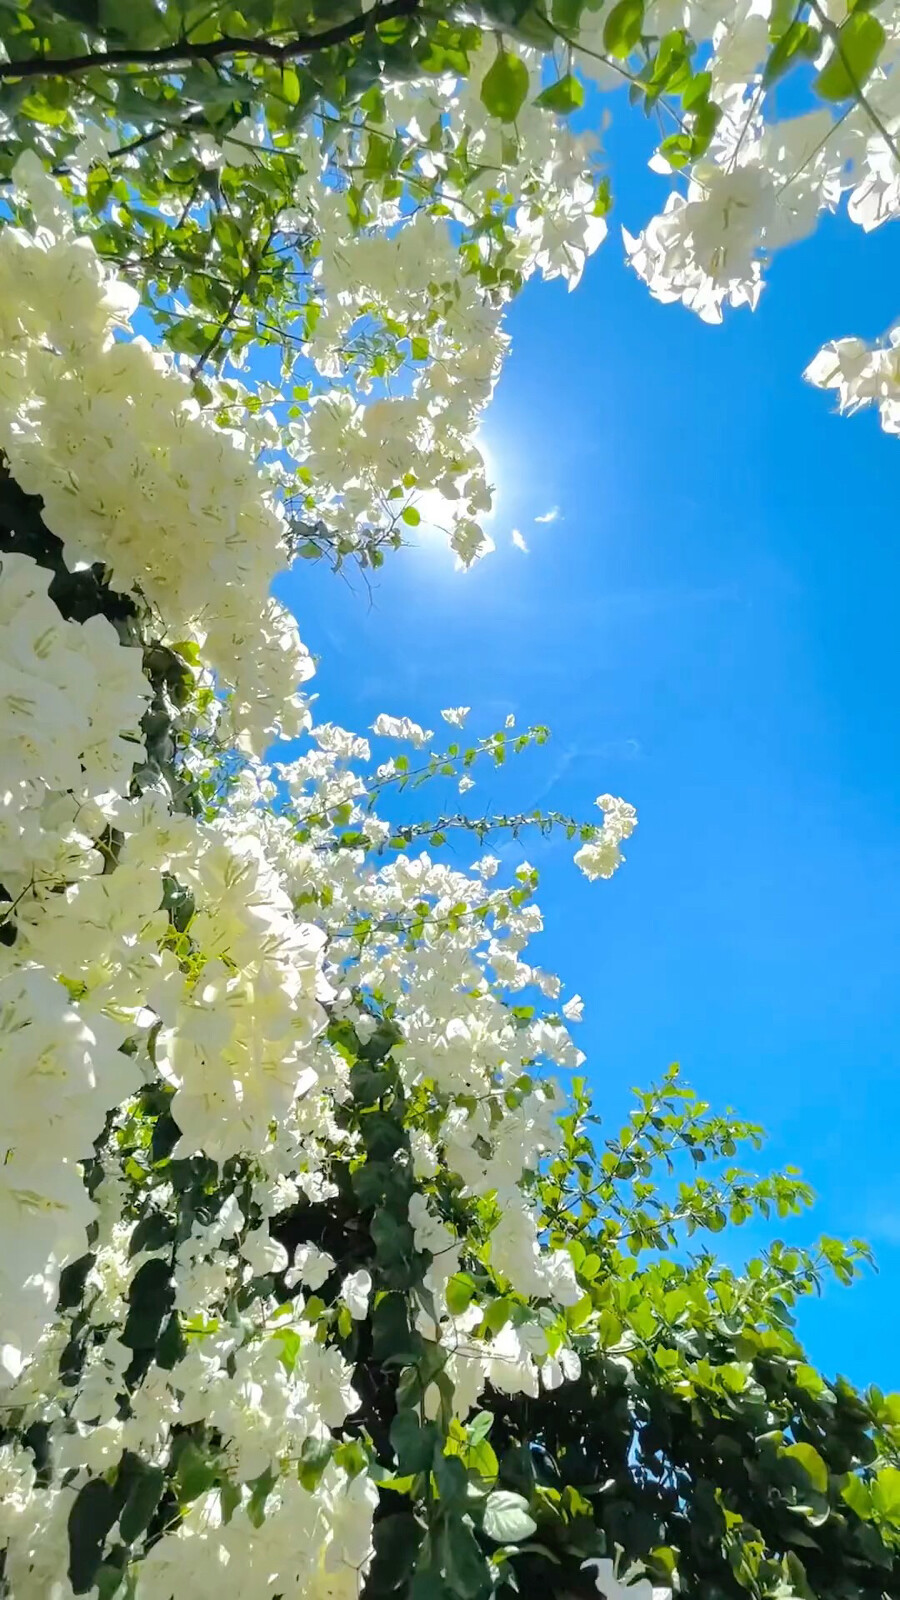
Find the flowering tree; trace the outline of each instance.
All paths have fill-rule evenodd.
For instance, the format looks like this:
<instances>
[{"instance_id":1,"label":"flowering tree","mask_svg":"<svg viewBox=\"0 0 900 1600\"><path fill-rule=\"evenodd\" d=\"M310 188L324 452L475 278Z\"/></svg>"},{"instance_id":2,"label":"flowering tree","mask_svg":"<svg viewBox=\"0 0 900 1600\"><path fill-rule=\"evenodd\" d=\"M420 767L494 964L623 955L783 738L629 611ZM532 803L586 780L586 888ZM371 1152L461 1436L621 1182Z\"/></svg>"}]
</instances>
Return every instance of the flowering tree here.
<instances>
[{"instance_id":1,"label":"flowering tree","mask_svg":"<svg viewBox=\"0 0 900 1600\"><path fill-rule=\"evenodd\" d=\"M653 291L711 314L759 294L761 253L812 222L849 182L862 221L890 214L890 183L865 211L866 183L890 171L890 25L872 10L706 13L623 0L606 12L571 1L466 8L390 0L358 14L343 5L131 6L116 18L97 0L2 8L5 212L0 234L0 1149L0 1589L13 1600L356 1597L480 1600L501 1589L556 1593L849 1596L900 1594L900 1403L821 1378L791 1334L791 1306L830 1273L850 1282L866 1252L828 1239L808 1253L777 1243L740 1273L682 1242L808 1202L796 1174L753 1178L736 1163L759 1131L697 1103L673 1075L642 1097L622 1133L598 1145L588 1103L571 1034L582 1003L525 956L541 925L532 866L505 876L484 843L496 831L564 829L588 878L609 878L637 821L628 803L603 794L596 824L557 815L471 817L456 806L398 823L391 796L450 781L465 795L475 770L545 740L544 728L467 736L465 707L443 710L444 737L387 713L369 730L396 752L373 762L370 739L314 722L302 687L313 670L292 616L270 597L271 579L295 552L375 564L437 502L461 563L485 552L489 490L474 435L504 352L503 305L530 273L577 278L605 231L609 196L586 137L565 122L585 101L585 79L629 81L634 96L677 120L659 151L690 183L632 250ZM819 106L796 126L762 121L770 87L787 68L817 56ZM471 834L475 865L463 873L438 854L449 830Z\"/></svg>"},{"instance_id":2,"label":"flowering tree","mask_svg":"<svg viewBox=\"0 0 900 1600\"><path fill-rule=\"evenodd\" d=\"M766 257L806 233L847 194L851 219L871 230L900 210L899 107L894 81L900 22L887 5L748 0L727 7L686 0L486 0L474 7L456 0L246 0L241 6L180 0L109 7L100 0L25 0L0 12L0 74L7 125L0 125L0 181L28 151L50 163L74 202L74 225L140 294L168 348L183 355L200 406L278 452L270 468L285 497L295 549L377 562L436 501L458 557L466 565L490 547L480 520L491 499L474 435L506 350L502 306L535 271L576 285L586 258L605 238L612 190L591 127L626 98L659 118L661 140L653 164L672 184L661 213L625 244L632 264L658 298L682 301L707 320L720 320L724 307L757 304ZM893 350L844 340L810 365L812 381L837 387L844 407L879 401L886 426L895 426ZM256 366L267 380L241 384L235 369L268 344L278 356ZM802 114L777 115L784 85ZM224 390L208 381L228 368Z\"/></svg>"}]
</instances>

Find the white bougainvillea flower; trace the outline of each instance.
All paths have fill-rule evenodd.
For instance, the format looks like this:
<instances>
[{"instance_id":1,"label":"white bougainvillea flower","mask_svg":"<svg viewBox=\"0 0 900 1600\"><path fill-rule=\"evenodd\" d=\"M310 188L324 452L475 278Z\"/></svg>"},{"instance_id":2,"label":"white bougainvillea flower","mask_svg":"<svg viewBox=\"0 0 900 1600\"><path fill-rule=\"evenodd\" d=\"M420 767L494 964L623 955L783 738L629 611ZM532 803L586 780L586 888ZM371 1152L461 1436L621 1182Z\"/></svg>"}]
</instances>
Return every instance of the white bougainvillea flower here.
<instances>
[{"instance_id":1,"label":"white bougainvillea flower","mask_svg":"<svg viewBox=\"0 0 900 1600\"><path fill-rule=\"evenodd\" d=\"M609 794L598 797L596 804L604 813L603 825L593 839L584 844L575 854L574 861L589 879L604 879L612 876L624 859L621 850L621 843L630 836L637 824L637 816L634 806Z\"/></svg>"},{"instance_id":2,"label":"white bougainvillea flower","mask_svg":"<svg viewBox=\"0 0 900 1600\"><path fill-rule=\"evenodd\" d=\"M373 1285L371 1276L368 1271L362 1269L344 1278L341 1288L341 1298L354 1319L361 1320L367 1315Z\"/></svg>"},{"instance_id":3,"label":"white bougainvillea flower","mask_svg":"<svg viewBox=\"0 0 900 1600\"><path fill-rule=\"evenodd\" d=\"M416 748L420 748L432 739L434 731L424 729L407 717L394 717L381 712L376 718L371 730L378 736L394 738L412 743Z\"/></svg>"},{"instance_id":4,"label":"white bougainvillea flower","mask_svg":"<svg viewBox=\"0 0 900 1600\"><path fill-rule=\"evenodd\" d=\"M628 1567L620 1578L616 1573L616 1565L610 1558L590 1558L582 1563L581 1570L593 1570L597 1590L604 1600L671 1600L670 1589L656 1586L644 1574L644 1570L638 1563Z\"/></svg>"},{"instance_id":5,"label":"white bougainvillea flower","mask_svg":"<svg viewBox=\"0 0 900 1600\"><path fill-rule=\"evenodd\" d=\"M294 1253L292 1266L285 1275L285 1280L289 1287L300 1282L314 1291L320 1289L336 1265L332 1256L311 1244L297 1246Z\"/></svg>"}]
</instances>

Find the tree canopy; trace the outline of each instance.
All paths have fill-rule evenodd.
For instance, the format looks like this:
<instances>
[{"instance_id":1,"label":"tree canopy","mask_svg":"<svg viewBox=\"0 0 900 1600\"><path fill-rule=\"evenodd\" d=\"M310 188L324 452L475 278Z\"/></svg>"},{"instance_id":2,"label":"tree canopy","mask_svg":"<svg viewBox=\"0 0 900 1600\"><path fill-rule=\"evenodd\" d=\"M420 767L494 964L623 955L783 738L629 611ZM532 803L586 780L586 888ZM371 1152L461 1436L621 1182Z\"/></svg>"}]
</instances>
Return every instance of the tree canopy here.
<instances>
[{"instance_id":1,"label":"tree canopy","mask_svg":"<svg viewBox=\"0 0 900 1600\"><path fill-rule=\"evenodd\" d=\"M506 351L502 307L534 272L577 283L586 258L605 239L616 182L595 139L608 99L614 115L647 113L659 123L656 166L674 182L660 214L625 244L632 264L654 294L717 321L726 307L757 304L767 258L848 197L849 215L867 231L897 214L896 17L886 6L769 3L725 8L674 0L490 0L475 6L439 0L347 5L330 0L250 0L244 4L24 0L0 11L1 182L26 150L37 152L75 202L74 225L140 294L166 347L186 357L200 403L246 426L246 406L269 419L298 550L377 563L437 497L452 544L466 565L490 547L481 519L491 497L473 435ZM886 425L894 425L892 349L845 340L812 363L811 380L838 389L842 406L879 402ZM245 393L232 368L267 346L266 383ZM214 393L206 379L230 366L227 391Z\"/></svg>"}]
</instances>

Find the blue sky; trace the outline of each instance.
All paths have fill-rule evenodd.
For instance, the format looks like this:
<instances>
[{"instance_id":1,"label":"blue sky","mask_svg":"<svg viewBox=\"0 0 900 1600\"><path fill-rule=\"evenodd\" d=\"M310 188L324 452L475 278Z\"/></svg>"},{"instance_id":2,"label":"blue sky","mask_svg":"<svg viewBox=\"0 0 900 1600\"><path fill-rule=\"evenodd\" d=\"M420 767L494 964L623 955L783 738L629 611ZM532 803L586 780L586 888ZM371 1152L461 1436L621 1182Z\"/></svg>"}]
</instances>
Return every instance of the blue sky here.
<instances>
[{"instance_id":1,"label":"blue sky","mask_svg":"<svg viewBox=\"0 0 900 1600\"><path fill-rule=\"evenodd\" d=\"M888 229L866 238L843 219L828 219L813 239L776 259L759 309L709 329L680 307L659 307L623 265L618 224L635 230L665 198L661 180L645 171L632 116L622 104L607 138L617 199L610 237L571 296L558 284L531 284L508 318L514 344L484 431L497 481L496 552L466 575L435 545L391 556L372 593L304 564L283 589L320 664L320 715L363 730L379 711L409 714L435 728L441 706L471 703L473 731L489 732L512 710L520 723L548 722L554 739L501 779L485 772L469 799L472 811L513 803L586 813L606 789L632 800L641 816L624 868L610 884L589 885L570 864L571 846L526 844L525 852L541 869L546 930L536 954L587 1001L579 1037L600 1111L616 1126L632 1084L646 1084L674 1059L702 1095L768 1127L767 1163L796 1162L821 1197L802 1233L862 1234L875 1246L881 1274L804 1308L799 1328L815 1361L858 1382L900 1387L891 1323L900 1306L900 1217L895 1130L900 1122L900 724L896 641L900 558L895 509L900 443L880 433L874 416L836 419L827 396L804 385L800 373L824 340L849 333L877 335L897 317L897 236ZM528 555L511 547L513 526L527 539ZM557 522L533 521L558 504Z\"/></svg>"}]
</instances>

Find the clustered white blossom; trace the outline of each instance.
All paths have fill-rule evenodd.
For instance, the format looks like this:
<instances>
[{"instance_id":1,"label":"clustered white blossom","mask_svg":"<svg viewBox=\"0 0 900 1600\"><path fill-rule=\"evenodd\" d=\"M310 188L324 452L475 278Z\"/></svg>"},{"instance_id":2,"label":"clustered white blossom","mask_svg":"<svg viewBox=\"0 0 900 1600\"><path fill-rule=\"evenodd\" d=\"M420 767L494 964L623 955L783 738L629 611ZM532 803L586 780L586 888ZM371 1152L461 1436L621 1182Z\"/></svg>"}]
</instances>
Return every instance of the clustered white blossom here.
<instances>
[{"instance_id":1,"label":"clustered white blossom","mask_svg":"<svg viewBox=\"0 0 900 1600\"><path fill-rule=\"evenodd\" d=\"M0 947L0 1415L47 1428L48 1470L21 1441L0 1446L0 1541L13 1600L71 1600L69 1522L86 1483L111 1483L125 1460L166 1468L194 1426L215 1435L216 1486L184 1454L182 1509L147 1550L132 1544L135 1599L352 1600L369 1564L378 1491L365 1461L340 1451L346 1424L360 1406L352 1367L317 1322L330 1304L352 1325L368 1316L378 1290L368 1269L347 1270L312 1241L287 1252L277 1220L301 1202L325 1215L336 1194L333 1163L357 1152L338 1114L350 1095L348 1062L329 1032L329 1018L363 1042L390 1016L393 1061L409 1105L409 1231L428 1263L415 1326L446 1354L445 1379L422 1398L425 1416L446 1403L464 1419L488 1383L511 1393L554 1388L580 1371L564 1313L581 1295L571 1255L543 1244L528 1188L542 1160L559 1148L563 1093L550 1074L582 1060L559 1013L517 1018L502 997L530 986L556 1000L560 982L523 958L541 922L532 867L495 886L499 861L485 855L466 873L419 853L374 854L392 830L370 810L370 792L401 770L392 762L367 775L368 741L324 723L301 754L274 767L258 758L271 738L313 728L299 687L311 668L292 621L267 595L283 553L281 514L246 445L200 417L172 363L128 335L127 304L85 241L73 239L63 202L25 165L39 226L0 232L0 451L19 486L39 496L69 571L97 562L134 605L136 639L187 646L198 712L224 701L217 734L237 771L227 806L179 810L167 780L147 767L144 719L152 693L140 646L103 616L67 621L50 594L52 574L25 554L0 557L0 918L7 934ZM208 1162L207 1198L172 1243L144 1229L181 1212L167 1163L154 1158L145 1095L171 1119L173 1163ZM460 1316L450 1311L447 1286L473 1249L496 1293L516 1292L527 1311L492 1335L481 1333L483 1289ZM135 1332L140 1285L160 1274L170 1286L171 1359ZM481 1236L460 1237L441 1209L440 1177L449 1172L480 1207ZM84 1313L77 1331L60 1300L62 1273L85 1262ZM380 716L374 732L421 745L434 736L406 719ZM620 832L634 825L630 807L603 800ZM442 713L457 728L467 707ZM81 1340L74 1368L61 1358Z\"/></svg>"},{"instance_id":2,"label":"clustered white blossom","mask_svg":"<svg viewBox=\"0 0 900 1600\"><path fill-rule=\"evenodd\" d=\"M764 76L775 38L785 29L773 0L746 0L726 10L702 0L649 0L641 32L660 39L672 28L684 28L699 51L693 69L710 72L710 96L722 114L704 156L688 164L686 185L673 188L664 207L635 237L623 230L630 263L660 301L681 301L708 322L720 322L725 306L756 305L763 286L763 270L773 252L810 235L822 213L835 211L847 195L849 218L867 232L900 215L900 164L897 141L900 134L900 7L878 6L875 13L886 38L863 92L831 107L822 104L786 117L773 113L775 86ZM813 5L808 18L820 33L814 68L823 69L843 47L836 36L851 9L840 0ZM664 153L650 161L659 172L672 172ZM604 87L613 87L615 73L601 66ZM593 71L586 53L579 59L583 71ZM591 44L585 28L580 41Z\"/></svg>"},{"instance_id":3,"label":"clustered white blossom","mask_svg":"<svg viewBox=\"0 0 900 1600\"><path fill-rule=\"evenodd\" d=\"M620 847L623 841L629 838L637 824L636 809L627 802L607 794L597 798L596 804L604 816L603 824L594 837L583 845L575 855L575 861L590 880L611 877L624 858Z\"/></svg>"},{"instance_id":4,"label":"clustered white blossom","mask_svg":"<svg viewBox=\"0 0 900 1600\"><path fill-rule=\"evenodd\" d=\"M317 508L348 550L358 543L361 530L388 527L401 518L417 524L421 506L444 527L461 564L468 565L493 547L481 519L491 509L491 491L475 436L510 341L501 326L506 290L487 298L474 272L460 273L458 226L472 221L481 205L494 206L510 226L509 272L525 279L536 272L577 285L586 261L606 235L606 222L597 209L590 134L575 134L540 109L526 105L511 128L486 115L480 87L494 60L494 44L486 40L473 55L467 80L447 76L386 86L380 132L385 141L400 137L408 153L407 182L439 180L442 214L403 209L396 201L370 201L364 227L350 224L344 192L315 182L325 167L352 167L359 134L351 128L331 131L328 159L310 141L309 178L297 200L304 228L318 240L316 283L323 309L305 351L322 377L342 381L340 387L317 392L291 430L293 451L310 476ZM409 345L410 379L403 391L366 398L374 379L361 360L349 368L357 377L356 393L347 386L348 353L363 328L402 332ZM452 173L453 160L463 149L474 174L463 191ZM535 94L540 90L542 53L522 51Z\"/></svg>"},{"instance_id":5,"label":"clustered white blossom","mask_svg":"<svg viewBox=\"0 0 900 1600\"><path fill-rule=\"evenodd\" d=\"M115 338L137 305L137 294L105 276L91 243L75 236L67 204L34 156L23 156L16 174L42 225L35 241L10 226L0 233L0 427L9 469L22 490L42 496L46 526L64 542L71 564L102 561L119 590L137 589L156 618L156 636L168 642L193 642L203 662L232 693L229 708L233 729L246 747L260 753L275 736L294 737L304 726L303 700L294 691L313 670L291 614L269 595L273 577L285 565L285 516L275 499L260 497L255 453L247 436L202 420L187 379L143 339Z\"/></svg>"},{"instance_id":6,"label":"clustered white blossom","mask_svg":"<svg viewBox=\"0 0 900 1600\"><path fill-rule=\"evenodd\" d=\"M22 161L20 178L38 224L69 237L70 266L56 304L43 302L38 269L30 289L11 274L24 271L13 240L0 288L15 317L46 318L54 337L13 375L7 402L21 413L14 451L23 486L41 481L51 523L67 517L71 546L89 558L103 544L119 582L139 582L174 637L196 640L223 682L231 672L246 737L260 754L273 732L264 681L277 660L296 682L301 648L292 620L267 594L283 537L323 528L339 557L381 548L425 521L443 527L462 566L493 548L486 521L493 502L478 430L510 343L502 321L510 298L531 275L562 279L573 289L608 230L596 136L537 103L549 76L546 51L514 41L524 99L514 118L493 116L484 103L484 84L496 61L496 40L488 33L469 53L466 77L445 72L380 86L377 107L337 117L316 111L292 137L289 153L299 172L275 220L282 253L304 240L304 286L281 331L281 382L240 383L243 352L227 367L228 381L194 388L138 341L110 337L130 307L129 291L97 297L92 258L76 249L71 223ZM727 10L706 0L649 0L641 9L639 36L651 49L678 33L719 117L708 145L680 171L661 149L650 164L673 181L662 211L635 235L622 229L628 260L660 301L681 301L708 321L721 321L725 306L757 305L772 252L807 235L847 195L849 217L867 231L900 214L899 6L873 7L885 39L863 95L781 117L765 69L786 23L775 0L742 0ZM77 481L94 487L71 519L64 438L86 406L113 427L124 410L159 441L140 466L122 456L113 482L98 461L81 460ZM604 39L607 11L592 4L579 13L576 37L561 34L554 68L578 74L606 95L642 80L643 56L613 59ZM211 169L253 174L286 147L258 114L221 136L179 134L178 148ZM186 474L194 480L190 526L163 570L147 537ZM101 111L72 157L68 175L78 198L116 140ZM843 0L817 0L808 13L818 44L814 69L828 68L849 12ZM205 480L189 456L198 409L227 418L205 453ZM254 499L254 454L268 449L266 471L287 496L291 511ZM402 153L397 184L364 181L373 149ZM77 349L102 329L108 349L84 388ZM182 283L173 297L179 314L204 320ZM286 733L299 715L286 693L276 707ZM659 115L687 126L663 93ZM43 396L59 382L58 404L43 416ZM127 178L140 160L126 155L116 169ZM187 549L206 550L204 564L187 559Z\"/></svg>"},{"instance_id":7,"label":"clustered white blossom","mask_svg":"<svg viewBox=\"0 0 900 1600\"><path fill-rule=\"evenodd\" d=\"M900 431L900 326L894 326L883 340L872 342L850 337L834 341L823 347L807 368L805 376L814 386L835 391L840 411L851 413L871 405L877 407L881 429L896 436Z\"/></svg>"}]
</instances>

